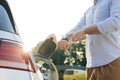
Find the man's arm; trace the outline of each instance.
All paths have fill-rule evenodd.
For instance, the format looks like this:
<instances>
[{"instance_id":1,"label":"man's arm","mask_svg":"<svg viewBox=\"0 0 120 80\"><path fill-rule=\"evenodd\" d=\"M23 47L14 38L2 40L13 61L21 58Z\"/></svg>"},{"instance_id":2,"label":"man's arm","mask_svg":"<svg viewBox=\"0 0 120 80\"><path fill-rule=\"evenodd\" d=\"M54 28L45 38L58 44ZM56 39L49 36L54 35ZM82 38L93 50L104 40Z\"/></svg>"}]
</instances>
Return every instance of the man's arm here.
<instances>
[{"instance_id":1,"label":"man's arm","mask_svg":"<svg viewBox=\"0 0 120 80\"><path fill-rule=\"evenodd\" d=\"M85 34L90 34L88 35L96 34L100 34L102 33L98 30L96 25L92 25L88 27L87 26L84 30L83 28Z\"/></svg>"},{"instance_id":2,"label":"man's arm","mask_svg":"<svg viewBox=\"0 0 120 80\"><path fill-rule=\"evenodd\" d=\"M111 34L112 33L120 30L120 0L111 0L110 11L110 17L96 24L98 29L101 33L101 34L108 35L106 34ZM102 14L101 13L101 15L102 15Z\"/></svg>"},{"instance_id":3,"label":"man's arm","mask_svg":"<svg viewBox=\"0 0 120 80\"><path fill-rule=\"evenodd\" d=\"M97 35L102 33L98 30L96 25L91 25L87 27L86 27L83 29L73 33L71 38L70 38L73 42L77 42L79 39L83 37L87 34L92 35L94 34Z\"/></svg>"}]
</instances>

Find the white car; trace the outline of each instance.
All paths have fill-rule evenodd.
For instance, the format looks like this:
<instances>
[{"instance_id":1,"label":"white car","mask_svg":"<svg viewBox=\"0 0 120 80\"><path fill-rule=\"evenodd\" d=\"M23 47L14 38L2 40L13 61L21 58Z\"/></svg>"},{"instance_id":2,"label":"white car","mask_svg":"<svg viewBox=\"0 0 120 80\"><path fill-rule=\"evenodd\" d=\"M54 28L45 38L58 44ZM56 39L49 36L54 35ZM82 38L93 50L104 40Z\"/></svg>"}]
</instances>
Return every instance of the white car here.
<instances>
[{"instance_id":1,"label":"white car","mask_svg":"<svg viewBox=\"0 0 120 80\"><path fill-rule=\"evenodd\" d=\"M10 8L6 0L0 0L0 80L43 80L42 75L39 71L40 70L36 68L36 62L35 64L34 59L32 55L33 54L26 54L24 51L23 46L22 48L23 43L20 37L12 15L11 12Z\"/></svg>"}]
</instances>

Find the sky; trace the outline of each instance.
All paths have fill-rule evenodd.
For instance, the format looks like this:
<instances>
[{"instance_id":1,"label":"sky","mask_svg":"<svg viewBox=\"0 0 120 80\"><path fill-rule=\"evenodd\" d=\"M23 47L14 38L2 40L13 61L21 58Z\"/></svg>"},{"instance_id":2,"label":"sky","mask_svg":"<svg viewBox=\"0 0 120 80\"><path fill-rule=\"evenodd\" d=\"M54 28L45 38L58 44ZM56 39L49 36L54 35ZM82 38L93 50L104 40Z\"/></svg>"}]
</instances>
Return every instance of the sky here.
<instances>
[{"instance_id":1,"label":"sky","mask_svg":"<svg viewBox=\"0 0 120 80\"><path fill-rule=\"evenodd\" d=\"M83 15L87 8L91 6L93 2L93 0L6 0L8 1L12 11L13 15L15 21L19 32L24 44L25 50L29 50L34 47L35 47L37 43L46 39L48 35L53 34L55 34L58 41L62 38L62 35L65 35L67 31L68 31L75 26Z\"/></svg>"}]
</instances>

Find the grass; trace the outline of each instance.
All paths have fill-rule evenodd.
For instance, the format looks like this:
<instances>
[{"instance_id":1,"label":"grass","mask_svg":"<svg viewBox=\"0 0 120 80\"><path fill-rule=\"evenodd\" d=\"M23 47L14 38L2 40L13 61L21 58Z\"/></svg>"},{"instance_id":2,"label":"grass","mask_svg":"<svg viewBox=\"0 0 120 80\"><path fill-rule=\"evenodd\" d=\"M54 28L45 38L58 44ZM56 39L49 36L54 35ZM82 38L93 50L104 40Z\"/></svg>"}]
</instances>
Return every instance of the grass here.
<instances>
[{"instance_id":1,"label":"grass","mask_svg":"<svg viewBox=\"0 0 120 80\"><path fill-rule=\"evenodd\" d=\"M85 74L81 74L80 80L86 80L86 75Z\"/></svg>"}]
</instances>

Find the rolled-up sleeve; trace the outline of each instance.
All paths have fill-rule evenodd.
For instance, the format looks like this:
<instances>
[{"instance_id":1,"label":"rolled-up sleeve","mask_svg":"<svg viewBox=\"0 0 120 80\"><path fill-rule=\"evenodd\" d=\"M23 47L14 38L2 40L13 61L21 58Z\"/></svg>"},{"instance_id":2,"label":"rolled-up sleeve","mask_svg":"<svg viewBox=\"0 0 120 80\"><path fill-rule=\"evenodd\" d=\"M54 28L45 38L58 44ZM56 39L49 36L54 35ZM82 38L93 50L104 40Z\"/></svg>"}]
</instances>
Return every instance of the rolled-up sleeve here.
<instances>
[{"instance_id":1,"label":"rolled-up sleeve","mask_svg":"<svg viewBox=\"0 0 120 80\"><path fill-rule=\"evenodd\" d=\"M97 22L97 27L99 31L103 34L109 34L116 31L120 30L120 0L111 0L110 11L110 17L106 19L105 20L98 23ZM102 14L101 13L101 15L102 15Z\"/></svg>"}]
</instances>

